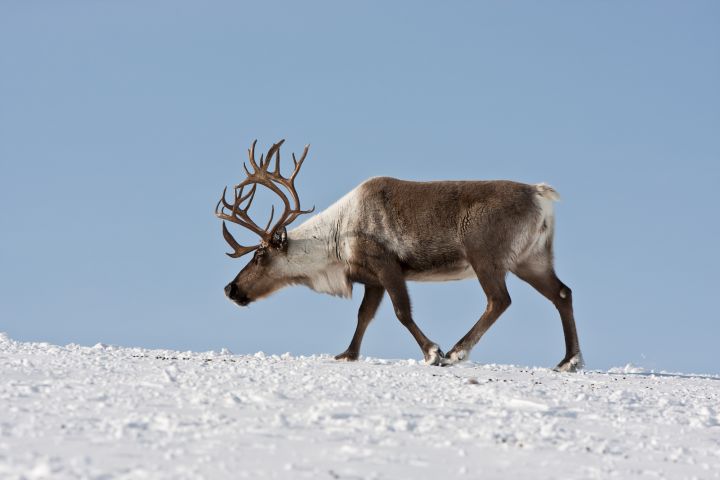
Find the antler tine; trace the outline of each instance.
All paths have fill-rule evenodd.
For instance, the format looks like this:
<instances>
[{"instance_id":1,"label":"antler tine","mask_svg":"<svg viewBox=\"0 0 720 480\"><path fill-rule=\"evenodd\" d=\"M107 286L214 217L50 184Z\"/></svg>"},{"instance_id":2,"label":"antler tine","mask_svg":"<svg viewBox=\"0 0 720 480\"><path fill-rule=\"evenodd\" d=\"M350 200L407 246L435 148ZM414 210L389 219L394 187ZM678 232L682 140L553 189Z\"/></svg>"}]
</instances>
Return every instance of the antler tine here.
<instances>
[{"instance_id":1,"label":"antler tine","mask_svg":"<svg viewBox=\"0 0 720 480\"><path fill-rule=\"evenodd\" d=\"M276 157L276 167L274 172L271 173L276 174L278 173L278 168L280 148L283 143L286 140L282 139L276 143L271 146L267 153L266 163L264 167L264 171L267 172L273 155L277 156Z\"/></svg>"},{"instance_id":2,"label":"antler tine","mask_svg":"<svg viewBox=\"0 0 720 480\"><path fill-rule=\"evenodd\" d=\"M250 149L248 150L249 158L250 163L256 173L259 169L256 163L254 156L255 148L257 141L257 139L255 139L252 144ZM247 168L245 167L246 172L247 172L249 176L250 174Z\"/></svg>"},{"instance_id":3,"label":"antler tine","mask_svg":"<svg viewBox=\"0 0 720 480\"><path fill-rule=\"evenodd\" d=\"M228 209L231 213L236 213L237 207L251 195L253 191L244 196L242 194L243 188L240 188L240 193L237 192L237 188L234 192L234 200L232 205L226 201L226 195L227 187L224 187L223 194L217 204L215 210L216 215L220 213L224 214L222 211L222 209ZM223 204L223 208L219 210L219 208L221 203Z\"/></svg>"},{"instance_id":4,"label":"antler tine","mask_svg":"<svg viewBox=\"0 0 720 480\"><path fill-rule=\"evenodd\" d=\"M269 220L266 226L265 227L265 231L268 231L274 216L274 205L271 205L271 215Z\"/></svg>"},{"instance_id":5,"label":"antler tine","mask_svg":"<svg viewBox=\"0 0 720 480\"><path fill-rule=\"evenodd\" d=\"M292 155L295 165L295 169L289 178L290 182L294 184L294 180L300 169L306 157L309 150L310 145L308 143L304 148L302 156L300 160L296 160L294 152Z\"/></svg>"},{"instance_id":6,"label":"antler tine","mask_svg":"<svg viewBox=\"0 0 720 480\"><path fill-rule=\"evenodd\" d=\"M230 233L227 228L224 220L223 223L223 236L230 246L234 249L234 253L225 253L232 258L238 258L252 251L257 249L260 245L256 245L247 247L240 245Z\"/></svg>"},{"instance_id":7,"label":"antler tine","mask_svg":"<svg viewBox=\"0 0 720 480\"><path fill-rule=\"evenodd\" d=\"M227 187L223 190L223 196L216 206L215 215L219 218L238 224L252 231L258 235L265 241L270 237L267 231L260 228L248 215L247 211L254 196L256 187L254 184L251 190L247 195L242 195L244 186L234 189L234 201L231 206L225 199ZM231 210L229 214L224 212L222 208L219 212L216 208L220 206L221 202L225 208ZM247 199L251 199L245 209L239 206Z\"/></svg>"},{"instance_id":8,"label":"antler tine","mask_svg":"<svg viewBox=\"0 0 720 480\"><path fill-rule=\"evenodd\" d=\"M233 196L234 198L232 207L231 212L232 215L235 216L237 212L237 210L240 204L239 200L239 196L242 196L242 189L240 190L240 194L238 194L238 190L234 188L233 192Z\"/></svg>"},{"instance_id":9,"label":"antler tine","mask_svg":"<svg viewBox=\"0 0 720 480\"><path fill-rule=\"evenodd\" d=\"M286 226L287 225L291 224L299 215L306 214L314 212L315 208L315 206L314 205L311 209L307 210L294 210L289 214L284 222Z\"/></svg>"},{"instance_id":10,"label":"antler tine","mask_svg":"<svg viewBox=\"0 0 720 480\"><path fill-rule=\"evenodd\" d=\"M228 204L226 200L225 199L227 189L227 185L223 191L223 193L215 208L215 212L217 216L221 202L223 204L223 208L227 208L232 209L233 207L232 205Z\"/></svg>"},{"instance_id":11,"label":"antler tine","mask_svg":"<svg viewBox=\"0 0 720 480\"><path fill-rule=\"evenodd\" d=\"M272 173L273 176L281 176L280 169L280 149L278 148L276 152L276 157L275 168L273 172ZM281 145L284 141L284 139L279 142Z\"/></svg>"},{"instance_id":12,"label":"antler tine","mask_svg":"<svg viewBox=\"0 0 720 480\"><path fill-rule=\"evenodd\" d=\"M247 213L251 205L255 195L256 191L256 184L253 184L251 189L250 192L238 203L242 203L243 200L249 198L248 202L245 208L241 210L247 214Z\"/></svg>"},{"instance_id":13,"label":"antler tine","mask_svg":"<svg viewBox=\"0 0 720 480\"><path fill-rule=\"evenodd\" d=\"M254 194L255 189L256 185L253 184L253 186L251 190L247 195L243 196L242 193L244 189L244 186L236 186L236 191L239 187L240 191L240 194L239 192L238 197L240 197L239 203L241 203Z\"/></svg>"}]
</instances>

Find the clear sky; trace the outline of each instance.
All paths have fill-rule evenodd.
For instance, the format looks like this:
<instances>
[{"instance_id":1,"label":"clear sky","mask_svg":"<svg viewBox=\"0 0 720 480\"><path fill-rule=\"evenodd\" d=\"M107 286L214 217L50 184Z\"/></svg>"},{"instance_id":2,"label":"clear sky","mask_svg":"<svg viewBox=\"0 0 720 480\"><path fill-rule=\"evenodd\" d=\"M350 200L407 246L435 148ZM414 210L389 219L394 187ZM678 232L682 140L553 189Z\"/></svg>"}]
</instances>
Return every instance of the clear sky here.
<instances>
[{"instance_id":1,"label":"clear sky","mask_svg":"<svg viewBox=\"0 0 720 480\"><path fill-rule=\"evenodd\" d=\"M297 185L304 203L323 209L369 176L387 175L410 179L509 179L553 184L564 198L557 206L556 265L560 278L573 289L579 333L588 368L604 368L632 363L651 369L719 373L720 217L720 4L714 1L546 2L283 2L90 1L34 2L5 0L0 5L0 330L19 340L203 350L305 354L342 352L352 336L362 287L349 302L295 286L242 310L224 299L223 287L247 261L226 258L220 223L211 213L224 185L238 183L249 143L256 137L262 149L285 137L284 156L313 144ZM470 358L477 361L553 366L564 354L560 320L553 306L521 281L509 279L513 304L480 342ZM470 327L484 310L485 298L476 281L410 285L416 322L447 351ZM387 298L364 340L363 354L391 358L423 358L415 342L395 318Z\"/></svg>"}]
</instances>

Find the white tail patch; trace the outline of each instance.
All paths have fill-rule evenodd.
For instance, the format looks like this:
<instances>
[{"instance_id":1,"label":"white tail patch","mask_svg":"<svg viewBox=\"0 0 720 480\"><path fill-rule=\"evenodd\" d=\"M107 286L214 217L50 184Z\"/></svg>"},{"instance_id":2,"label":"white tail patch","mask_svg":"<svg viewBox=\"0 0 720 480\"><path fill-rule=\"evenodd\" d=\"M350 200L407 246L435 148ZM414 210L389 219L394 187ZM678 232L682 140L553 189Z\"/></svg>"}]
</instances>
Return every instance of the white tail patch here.
<instances>
[{"instance_id":1,"label":"white tail patch","mask_svg":"<svg viewBox=\"0 0 720 480\"><path fill-rule=\"evenodd\" d=\"M532 257L539 258L543 258L543 252L547 249L548 242L552 242L552 238L554 233L554 202L560 200L560 195L554 188L549 185L544 183L534 185L538 196L534 198L541 214L537 218L537 223L533 226L529 226L516 235L512 250L514 253L511 263L517 264L523 262ZM545 268L545 264L537 264L541 268Z\"/></svg>"},{"instance_id":2,"label":"white tail patch","mask_svg":"<svg viewBox=\"0 0 720 480\"><path fill-rule=\"evenodd\" d=\"M540 183L535 185L538 193L541 197L546 198L552 201L559 201L560 197L559 193L551 186L545 183Z\"/></svg>"}]
</instances>

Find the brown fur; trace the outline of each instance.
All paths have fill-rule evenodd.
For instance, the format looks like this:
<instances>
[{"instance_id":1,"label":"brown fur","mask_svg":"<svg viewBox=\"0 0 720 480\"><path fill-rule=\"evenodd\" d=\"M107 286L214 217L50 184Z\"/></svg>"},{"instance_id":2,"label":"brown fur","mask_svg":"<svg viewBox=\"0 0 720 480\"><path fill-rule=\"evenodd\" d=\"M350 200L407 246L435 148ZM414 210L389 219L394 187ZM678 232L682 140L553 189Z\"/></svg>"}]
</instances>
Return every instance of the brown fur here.
<instances>
[{"instance_id":1,"label":"brown fur","mask_svg":"<svg viewBox=\"0 0 720 480\"><path fill-rule=\"evenodd\" d=\"M263 297L288 284L301 283L314 287L315 272L309 268L306 272L290 271L286 259L311 252L340 269L346 282L365 284L365 294L358 315L358 326L348 349L335 358L346 360L357 360L365 330L375 314L385 291L390 297L397 317L415 338L429 363L440 364L463 360L485 332L512 303L504 280L510 270L553 302L560 313L565 337L566 353L558 368L571 371L577 366L580 353L573 315L571 291L554 275L552 247L553 214L544 212L539 203L557 198L557 194L550 186L525 184L508 181L461 181L413 182L381 177L368 180L337 204L289 233L289 242L285 249L270 246L260 251L228 287L235 285L237 297L250 301ZM477 277L487 297L487 308L475 325L445 356L413 321L406 280L443 280L467 277L468 273Z\"/></svg>"}]
</instances>

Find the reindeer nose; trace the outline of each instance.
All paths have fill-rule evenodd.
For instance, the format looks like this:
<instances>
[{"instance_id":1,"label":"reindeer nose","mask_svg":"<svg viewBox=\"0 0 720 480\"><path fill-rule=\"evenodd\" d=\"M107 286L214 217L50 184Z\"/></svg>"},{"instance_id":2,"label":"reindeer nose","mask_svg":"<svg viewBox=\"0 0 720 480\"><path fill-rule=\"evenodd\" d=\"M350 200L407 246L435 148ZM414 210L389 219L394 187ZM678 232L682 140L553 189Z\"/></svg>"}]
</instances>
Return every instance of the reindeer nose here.
<instances>
[{"instance_id":1,"label":"reindeer nose","mask_svg":"<svg viewBox=\"0 0 720 480\"><path fill-rule=\"evenodd\" d=\"M237 295L237 288L235 284L233 283L229 283L224 289L225 293L228 298L233 299L233 297Z\"/></svg>"},{"instance_id":2,"label":"reindeer nose","mask_svg":"<svg viewBox=\"0 0 720 480\"><path fill-rule=\"evenodd\" d=\"M237 287L235 283L229 283L224 289L226 296L232 301L241 306L247 306L251 301L244 292L243 292Z\"/></svg>"}]
</instances>

